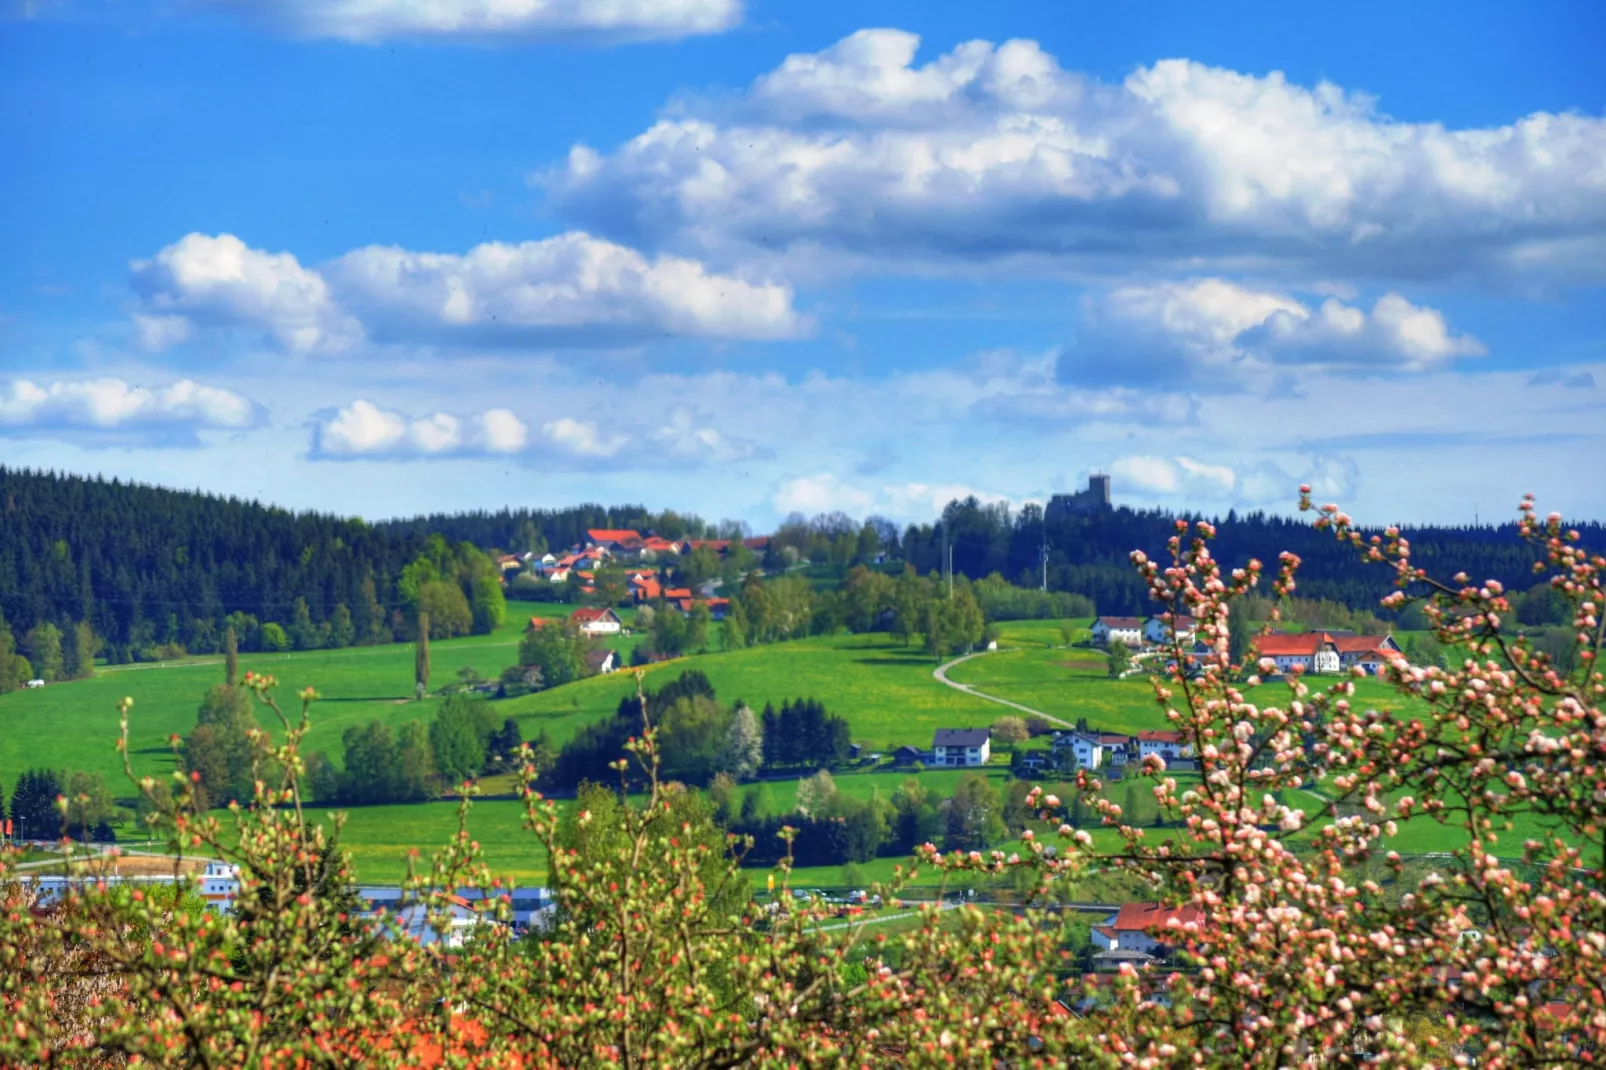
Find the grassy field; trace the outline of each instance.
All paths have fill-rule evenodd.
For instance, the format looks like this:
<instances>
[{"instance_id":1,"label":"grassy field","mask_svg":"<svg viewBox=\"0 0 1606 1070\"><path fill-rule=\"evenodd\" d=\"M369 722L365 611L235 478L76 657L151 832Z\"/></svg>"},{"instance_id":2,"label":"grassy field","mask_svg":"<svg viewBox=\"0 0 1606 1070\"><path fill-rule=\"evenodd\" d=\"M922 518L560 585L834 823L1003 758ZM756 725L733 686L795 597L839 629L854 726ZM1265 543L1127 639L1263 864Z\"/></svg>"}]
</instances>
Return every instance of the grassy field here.
<instances>
[{"instance_id":1,"label":"grassy field","mask_svg":"<svg viewBox=\"0 0 1606 1070\"><path fill-rule=\"evenodd\" d=\"M742 699L755 706L815 696L851 721L854 739L873 750L929 745L935 728L986 725L1008 710L945 686L932 677L935 660L884 635L835 635L732 652L697 655L648 668L646 687L659 687L690 668L706 672L724 703ZM221 658L209 657L160 664L104 668L95 678L0 696L0 783L35 765L105 772L116 794L128 795L115 747L117 699L132 696L131 749L136 773L162 772L171 766L167 735L190 731L202 693L221 678ZM1167 726L1146 679L1109 681L1099 652L1063 646L1062 624L1084 634L1088 621L1010 621L1000 625L1000 651L970 660L949 671L952 679L1072 722L1084 717L1097 728L1130 732ZM413 648L402 645L241 657L241 666L278 675L283 699L309 684L324 696L314 709L310 745L339 759L339 737L347 726L376 717L394 722L431 718L440 699L411 700ZM343 839L365 881L392 881L404 875L409 851L429 851L448 840L458 820L453 802L356 808L349 812ZM581 725L608 716L635 685L631 673L621 673L495 704L500 714L517 718L527 738L544 729L561 744ZM522 881L542 880L546 861L538 844L522 828L523 804L502 799L476 802L468 825L495 871ZM491 677L515 659L518 639L529 617L565 615L567 606L513 602L507 625L494 634L432 643L433 680L438 687L468 665ZM1460 829L1420 820L1404 824L1391 846L1405 852L1444 851L1462 841ZM839 790L856 795L891 794L906 772L840 774ZM786 812L795 802L796 781L763 782L771 812ZM1357 685L1361 702L1398 708L1408 704L1377 681ZM933 770L920 774L923 785L949 795L961 772ZM839 885L840 866L798 873L796 884ZM866 880L888 879L899 859L879 859L858 867ZM1286 689L1276 683L1263 685L1264 702L1286 702ZM1516 855L1522 839L1541 830L1526 825L1505 838ZM640 637L620 637L609 644L627 652ZM1008 773L995 765L987 773L1004 788Z\"/></svg>"},{"instance_id":2,"label":"grassy field","mask_svg":"<svg viewBox=\"0 0 1606 1070\"><path fill-rule=\"evenodd\" d=\"M130 715L130 756L136 774L161 773L173 767L167 738L194 728L196 710L207 689L222 680L222 658L212 656L101 668L93 678L0 695L0 783L12 783L23 769L38 766L98 771L105 774L115 794L130 794L115 747L118 730L117 702L126 695L135 701ZM377 718L395 723L432 718L439 698L413 701L413 648L409 643L280 654L241 654L240 669L271 673L280 680L279 698L293 706L295 691L312 685L323 696L314 709L310 746L340 758L340 735L347 726ZM573 607L548 604L511 603L507 625L492 634L431 643L432 687L452 681L460 668L471 666L490 678L516 661L518 641L531 615L563 615ZM608 643L627 654L640 637L615 638Z\"/></svg>"},{"instance_id":3,"label":"grassy field","mask_svg":"<svg viewBox=\"0 0 1606 1070\"><path fill-rule=\"evenodd\" d=\"M934 729L987 726L1001 713L1001 707L941 685L932 675L936 661L914 649L900 646L889 635L875 634L824 636L731 652L691 656L647 668L644 683L649 690L663 686L684 671L695 669L707 674L722 702L743 700L757 708L791 698L814 696L851 721L853 738L874 750L889 750L905 744L929 747ZM623 672L508 701L502 707L519 720L526 738L544 728L556 739L566 739L580 725L608 716L635 686L632 676Z\"/></svg>"}]
</instances>

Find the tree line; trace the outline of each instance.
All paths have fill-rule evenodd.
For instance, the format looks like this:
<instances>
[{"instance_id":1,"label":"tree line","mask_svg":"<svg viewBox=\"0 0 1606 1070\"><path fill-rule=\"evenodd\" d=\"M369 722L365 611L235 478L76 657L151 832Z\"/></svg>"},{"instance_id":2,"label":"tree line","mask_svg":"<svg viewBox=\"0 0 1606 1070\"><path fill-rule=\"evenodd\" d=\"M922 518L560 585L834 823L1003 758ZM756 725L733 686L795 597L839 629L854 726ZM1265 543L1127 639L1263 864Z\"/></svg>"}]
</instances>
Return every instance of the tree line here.
<instances>
[{"instance_id":1,"label":"tree line","mask_svg":"<svg viewBox=\"0 0 1606 1070\"><path fill-rule=\"evenodd\" d=\"M803 767L828 767L848 759L849 723L812 698L784 701L779 710L768 704L761 716L741 700L722 707L706 674L694 670L685 672L657 691L644 693L651 720L659 734L660 774L666 779L699 786L709 785L718 774L740 782L766 771ZM540 780L543 787L568 790L588 781L616 785L620 776L610 766L625 756L627 742L641 734L644 724L641 696L624 697L611 717L583 727L563 746ZM644 773L631 766L626 775L638 781Z\"/></svg>"}]
</instances>

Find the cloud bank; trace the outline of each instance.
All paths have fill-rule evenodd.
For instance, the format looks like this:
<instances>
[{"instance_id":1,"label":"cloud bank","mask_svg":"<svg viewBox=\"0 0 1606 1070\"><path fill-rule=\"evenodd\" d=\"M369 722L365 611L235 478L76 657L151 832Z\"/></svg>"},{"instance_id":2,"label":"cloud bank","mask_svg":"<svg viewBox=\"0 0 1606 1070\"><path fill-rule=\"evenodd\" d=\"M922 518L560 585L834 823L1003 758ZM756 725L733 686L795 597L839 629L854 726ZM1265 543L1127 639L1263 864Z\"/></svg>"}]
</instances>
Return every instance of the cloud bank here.
<instances>
[{"instance_id":1,"label":"cloud bank","mask_svg":"<svg viewBox=\"0 0 1606 1070\"><path fill-rule=\"evenodd\" d=\"M145 387L115 377L38 382L27 379L12 380L0 393L0 433L87 433L89 437L127 441L169 442L194 441L197 430L242 430L257 425L260 411L249 399L235 392L183 379L164 387Z\"/></svg>"},{"instance_id":2,"label":"cloud bank","mask_svg":"<svg viewBox=\"0 0 1606 1070\"><path fill-rule=\"evenodd\" d=\"M462 255L418 252L380 245L357 249L318 269L303 266L292 254L255 250L233 235L191 234L131 267L133 287L141 303L133 318L141 341L154 351L189 339L197 328L237 328L262 332L289 353L320 355L342 354L369 339L380 342L424 338L449 344L619 346L664 336L727 340L771 340L798 337L809 330L808 320L795 311L790 286L711 273L696 261L670 256L647 257L628 248L579 232L537 241L481 244Z\"/></svg>"},{"instance_id":3,"label":"cloud bank","mask_svg":"<svg viewBox=\"0 0 1606 1070\"><path fill-rule=\"evenodd\" d=\"M1178 59L1137 69L1117 86L1063 68L1034 41L967 42L921 66L914 63L919 36L894 29L866 29L816 53L792 55L731 102L709 103L661 120L608 154L577 144L563 164L534 178L570 216L620 240L732 261L779 252L816 269L871 264L930 271L967 271L978 263L1033 264L1066 271L1276 269L1326 277L1429 279L1468 273L1598 281L1606 276L1606 118L1540 112L1494 128L1463 129L1394 120L1363 95L1326 83L1307 89L1277 73L1256 77Z\"/></svg>"}]
</instances>

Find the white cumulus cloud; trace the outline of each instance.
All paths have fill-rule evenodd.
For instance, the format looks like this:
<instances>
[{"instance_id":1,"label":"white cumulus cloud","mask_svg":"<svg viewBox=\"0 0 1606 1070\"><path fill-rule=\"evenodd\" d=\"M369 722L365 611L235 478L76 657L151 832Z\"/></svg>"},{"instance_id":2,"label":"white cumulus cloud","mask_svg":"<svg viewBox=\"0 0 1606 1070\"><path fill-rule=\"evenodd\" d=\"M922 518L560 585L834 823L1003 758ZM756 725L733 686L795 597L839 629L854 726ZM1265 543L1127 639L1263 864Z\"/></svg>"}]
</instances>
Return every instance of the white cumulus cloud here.
<instances>
[{"instance_id":1,"label":"white cumulus cloud","mask_svg":"<svg viewBox=\"0 0 1606 1070\"><path fill-rule=\"evenodd\" d=\"M382 407L366 399L357 399L317 424L314 433L315 454L324 458L403 457L448 457L453 456L511 454L523 451L528 441L528 428L507 409L493 409L467 418L439 412L415 418Z\"/></svg>"},{"instance_id":2,"label":"white cumulus cloud","mask_svg":"<svg viewBox=\"0 0 1606 1070\"><path fill-rule=\"evenodd\" d=\"M628 436L604 430L596 421L586 421L570 417L562 417L543 424L542 431L548 443L556 450L578 459L604 459L614 457L629 443Z\"/></svg>"},{"instance_id":3,"label":"white cumulus cloud","mask_svg":"<svg viewBox=\"0 0 1606 1070\"><path fill-rule=\"evenodd\" d=\"M158 437L175 434L192 436L195 431L206 429L239 430L257 424L258 408L247 398L235 392L183 379L164 387L145 387L115 377L39 383L28 379L14 379L0 393L0 429L77 430L104 434L137 432Z\"/></svg>"},{"instance_id":4,"label":"white cumulus cloud","mask_svg":"<svg viewBox=\"0 0 1606 1070\"><path fill-rule=\"evenodd\" d=\"M805 325L792 308L792 289L779 283L755 283L710 273L695 261L672 257L650 259L633 250L580 233L514 245L487 242L462 255L413 252L393 247L369 247L349 253L331 265L328 272L342 298L357 309L376 335L428 330L442 334L458 333L494 341L597 343L638 340L656 334L716 338L765 339L795 337Z\"/></svg>"},{"instance_id":5,"label":"white cumulus cloud","mask_svg":"<svg viewBox=\"0 0 1606 1070\"><path fill-rule=\"evenodd\" d=\"M146 344L156 349L187 338L192 323L204 326L234 326L265 331L289 351L300 353L328 352L345 349L362 339L361 325L339 309L322 275L301 265L293 255L255 250L230 233L214 236L192 233L157 253L155 257L132 264L132 281L146 308L135 321Z\"/></svg>"},{"instance_id":6,"label":"white cumulus cloud","mask_svg":"<svg viewBox=\"0 0 1606 1070\"><path fill-rule=\"evenodd\" d=\"M376 246L355 250L320 268L303 267L292 254L255 250L233 235L191 234L133 267L133 286L143 305L133 316L142 344L157 350L186 340L197 326L261 330L291 352L306 354L338 353L369 337L379 341L430 339L480 344L616 346L663 335L717 339L780 339L806 334L810 323L793 308L793 290L785 284L709 272L697 261L671 256L647 257L631 249L579 232L537 241L481 244L461 255Z\"/></svg>"},{"instance_id":7,"label":"white cumulus cloud","mask_svg":"<svg viewBox=\"0 0 1606 1070\"><path fill-rule=\"evenodd\" d=\"M1084 330L1073 355L1060 363L1061 377L1156 383L1189 379L1226 385L1283 365L1332 370L1425 371L1446 365L1458 358L1482 354L1486 349L1476 338L1451 331L1440 311L1415 305L1394 292L1385 294L1367 311L1330 297L1313 309L1290 295L1211 278L1118 287L1086 296L1083 301Z\"/></svg>"},{"instance_id":8,"label":"white cumulus cloud","mask_svg":"<svg viewBox=\"0 0 1606 1070\"><path fill-rule=\"evenodd\" d=\"M399 38L429 38L591 40L599 41L669 39L720 32L741 22L742 0L208 0L212 5L238 10L300 36L333 38L362 43Z\"/></svg>"},{"instance_id":9,"label":"white cumulus cloud","mask_svg":"<svg viewBox=\"0 0 1606 1070\"><path fill-rule=\"evenodd\" d=\"M536 177L562 208L605 234L733 260L780 252L815 261L909 263L927 270L969 270L976 262L1042 262L1058 269L1127 269L1138 263L1217 272L1247 265L1299 270L1313 281L1337 277L1424 278L1467 272L1600 279L1606 270L1606 117L1535 113L1500 126L1462 129L1394 120L1366 97L1330 84L1298 86L1276 72L1259 78L1180 59L1157 62L1113 86L1065 68L1033 41L966 42L922 65L915 60L919 37L896 29L862 30L822 51L791 56L733 101L721 98L665 118L609 153L577 144L564 164Z\"/></svg>"}]
</instances>

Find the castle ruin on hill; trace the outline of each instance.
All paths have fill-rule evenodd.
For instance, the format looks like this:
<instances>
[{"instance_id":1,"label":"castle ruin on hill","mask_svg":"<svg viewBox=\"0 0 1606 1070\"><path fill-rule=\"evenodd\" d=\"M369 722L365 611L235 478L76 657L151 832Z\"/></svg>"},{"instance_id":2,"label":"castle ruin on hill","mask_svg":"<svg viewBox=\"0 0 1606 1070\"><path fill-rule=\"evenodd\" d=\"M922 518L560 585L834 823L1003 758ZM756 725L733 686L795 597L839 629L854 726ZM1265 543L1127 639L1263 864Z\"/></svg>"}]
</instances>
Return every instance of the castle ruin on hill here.
<instances>
[{"instance_id":1,"label":"castle ruin on hill","mask_svg":"<svg viewBox=\"0 0 1606 1070\"><path fill-rule=\"evenodd\" d=\"M1045 518L1050 521L1073 516L1093 515L1111 508L1111 478L1108 474L1094 473L1089 478L1087 489L1070 494L1056 494L1051 497L1045 509Z\"/></svg>"}]
</instances>

